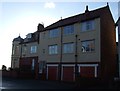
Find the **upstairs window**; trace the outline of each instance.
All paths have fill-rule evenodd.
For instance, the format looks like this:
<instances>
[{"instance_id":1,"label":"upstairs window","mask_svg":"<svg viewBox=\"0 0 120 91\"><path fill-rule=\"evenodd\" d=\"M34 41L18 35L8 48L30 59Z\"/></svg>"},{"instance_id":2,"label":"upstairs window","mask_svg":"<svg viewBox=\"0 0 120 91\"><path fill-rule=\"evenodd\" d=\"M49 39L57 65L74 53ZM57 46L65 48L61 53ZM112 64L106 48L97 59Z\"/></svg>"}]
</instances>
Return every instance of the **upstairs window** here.
<instances>
[{"instance_id":1,"label":"upstairs window","mask_svg":"<svg viewBox=\"0 0 120 91\"><path fill-rule=\"evenodd\" d=\"M87 31L94 30L95 29L95 25L94 20L89 20L91 21L86 21L81 23L81 31L84 31L82 32Z\"/></svg>"},{"instance_id":2,"label":"upstairs window","mask_svg":"<svg viewBox=\"0 0 120 91\"><path fill-rule=\"evenodd\" d=\"M30 38L32 38L32 33L30 33L25 36L29 39Z\"/></svg>"},{"instance_id":3,"label":"upstairs window","mask_svg":"<svg viewBox=\"0 0 120 91\"><path fill-rule=\"evenodd\" d=\"M74 43L64 43L63 46L63 53L73 53L74 51Z\"/></svg>"},{"instance_id":4,"label":"upstairs window","mask_svg":"<svg viewBox=\"0 0 120 91\"><path fill-rule=\"evenodd\" d=\"M85 40L87 41L82 41L82 52L91 52L95 51L95 40Z\"/></svg>"},{"instance_id":5,"label":"upstairs window","mask_svg":"<svg viewBox=\"0 0 120 91\"><path fill-rule=\"evenodd\" d=\"M18 55L19 53L19 46L17 45L13 47L13 55Z\"/></svg>"},{"instance_id":6,"label":"upstairs window","mask_svg":"<svg viewBox=\"0 0 120 91\"><path fill-rule=\"evenodd\" d=\"M37 46L31 46L31 51L29 52L33 53L36 53L37 51Z\"/></svg>"},{"instance_id":7,"label":"upstairs window","mask_svg":"<svg viewBox=\"0 0 120 91\"><path fill-rule=\"evenodd\" d=\"M27 46L25 45L23 45L22 50L23 55L25 55L27 51Z\"/></svg>"},{"instance_id":8,"label":"upstairs window","mask_svg":"<svg viewBox=\"0 0 120 91\"><path fill-rule=\"evenodd\" d=\"M58 54L58 45L50 45L49 48L49 52L50 56L52 54Z\"/></svg>"},{"instance_id":9,"label":"upstairs window","mask_svg":"<svg viewBox=\"0 0 120 91\"><path fill-rule=\"evenodd\" d=\"M72 25L68 25L70 26L65 26L63 29L63 34L65 35L69 35L74 33L74 26Z\"/></svg>"},{"instance_id":10,"label":"upstairs window","mask_svg":"<svg viewBox=\"0 0 120 91\"><path fill-rule=\"evenodd\" d=\"M51 38L60 36L59 35L59 30L58 29L54 29L49 31L49 37Z\"/></svg>"}]
</instances>

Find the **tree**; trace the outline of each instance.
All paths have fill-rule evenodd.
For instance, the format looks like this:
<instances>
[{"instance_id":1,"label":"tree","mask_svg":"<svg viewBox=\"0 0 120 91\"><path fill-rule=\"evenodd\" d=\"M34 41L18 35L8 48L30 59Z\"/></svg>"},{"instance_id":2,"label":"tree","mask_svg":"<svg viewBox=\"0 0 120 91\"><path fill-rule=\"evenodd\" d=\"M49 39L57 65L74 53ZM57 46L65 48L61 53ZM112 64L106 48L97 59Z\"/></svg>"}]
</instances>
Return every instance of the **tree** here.
<instances>
[{"instance_id":1,"label":"tree","mask_svg":"<svg viewBox=\"0 0 120 91\"><path fill-rule=\"evenodd\" d=\"M2 65L2 70L6 70L7 67L4 65Z\"/></svg>"}]
</instances>

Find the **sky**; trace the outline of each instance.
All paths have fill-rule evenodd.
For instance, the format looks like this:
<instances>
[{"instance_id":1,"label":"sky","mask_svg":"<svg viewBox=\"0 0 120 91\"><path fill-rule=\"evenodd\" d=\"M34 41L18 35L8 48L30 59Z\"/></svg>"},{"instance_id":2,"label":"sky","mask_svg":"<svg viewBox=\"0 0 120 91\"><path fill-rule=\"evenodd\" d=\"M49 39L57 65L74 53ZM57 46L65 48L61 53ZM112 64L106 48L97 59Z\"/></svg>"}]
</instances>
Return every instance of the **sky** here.
<instances>
[{"instance_id":1,"label":"sky","mask_svg":"<svg viewBox=\"0 0 120 91\"><path fill-rule=\"evenodd\" d=\"M19 36L19 35L23 38L25 38L28 33L31 33L37 31L37 27L38 23L40 23L44 24L45 27L61 19L62 16L62 19L85 12L86 5L88 5L89 10L92 10L103 7L107 5L107 1L109 4L109 6L113 16L115 22L117 21L118 17L118 0L114 0L114 2L113 2L110 0L98 0L97 2L94 0L88 2L85 0L85 2L81 2L81 0L75 0L74 2L70 0L63 0L59 1L51 0L40 0L42 1L34 0L17 0L19 1L11 0L1 0L0 3L0 44L0 70L2 66L3 65L7 65L5 66L10 67L11 65L11 59L12 47L12 43L13 39ZM116 41L118 41L117 39Z\"/></svg>"}]
</instances>

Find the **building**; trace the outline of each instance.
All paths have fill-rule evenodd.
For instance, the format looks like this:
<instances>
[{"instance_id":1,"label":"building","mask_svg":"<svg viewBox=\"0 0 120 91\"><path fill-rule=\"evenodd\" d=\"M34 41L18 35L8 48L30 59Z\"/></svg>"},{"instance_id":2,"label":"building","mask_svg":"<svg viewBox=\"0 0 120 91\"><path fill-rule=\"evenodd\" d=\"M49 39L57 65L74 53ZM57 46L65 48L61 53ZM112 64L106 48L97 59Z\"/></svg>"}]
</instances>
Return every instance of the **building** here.
<instances>
[{"instance_id":1,"label":"building","mask_svg":"<svg viewBox=\"0 0 120 91\"><path fill-rule=\"evenodd\" d=\"M37 31L33 33L29 33L27 34L25 39L22 39L19 35L19 37L14 39L13 42L12 58L11 65L12 67L13 69L16 68L20 68L22 73L20 74L23 74L28 75L24 73L27 73L36 77L38 76L38 63L39 47L39 31L43 31L41 30L45 27L44 26L40 24L38 25L38 29ZM17 57L17 60L14 58ZM14 66L12 66L12 65L16 65ZM14 63L17 62L16 64Z\"/></svg>"},{"instance_id":2,"label":"building","mask_svg":"<svg viewBox=\"0 0 120 91\"><path fill-rule=\"evenodd\" d=\"M104 80L114 78L116 74L116 42L115 25L114 20L111 13L108 4L107 6L94 10L90 11L88 10L88 6L86 6L86 9L84 13L73 16L63 19L60 20L44 28L40 27L41 31L37 31L37 33L39 37L38 41L31 42L33 41L26 42L25 40L21 43L20 43L22 50L22 51L19 64L20 67L24 65L29 63L27 60L31 60L30 62L31 67L35 66L39 67L34 69L38 69L38 73L45 74L47 80L52 80L71 81L75 81L78 76L82 77L91 78L99 78ZM37 47L36 51L38 52L34 55L30 53L30 46L35 46ZM28 50L24 56L24 53L23 48L27 46L29 46L27 50ZM28 33L27 38L29 38L30 34L29 35Z\"/></svg>"},{"instance_id":3,"label":"building","mask_svg":"<svg viewBox=\"0 0 120 91\"><path fill-rule=\"evenodd\" d=\"M119 78L120 76L120 16L116 23L116 26L118 26L118 58L119 70L118 69L119 73Z\"/></svg>"},{"instance_id":4,"label":"building","mask_svg":"<svg viewBox=\"0 0 120 91\"><path fill-rule=\"evenodd\" d=\"M11 67L14 68L19 68L19 61L21 54L21 46L18 44L24 41L23 40L19 35L18 37L13 39L12 48L12 50L11 61L12 59L11 63Z\"/></svg>"}]
</instances>

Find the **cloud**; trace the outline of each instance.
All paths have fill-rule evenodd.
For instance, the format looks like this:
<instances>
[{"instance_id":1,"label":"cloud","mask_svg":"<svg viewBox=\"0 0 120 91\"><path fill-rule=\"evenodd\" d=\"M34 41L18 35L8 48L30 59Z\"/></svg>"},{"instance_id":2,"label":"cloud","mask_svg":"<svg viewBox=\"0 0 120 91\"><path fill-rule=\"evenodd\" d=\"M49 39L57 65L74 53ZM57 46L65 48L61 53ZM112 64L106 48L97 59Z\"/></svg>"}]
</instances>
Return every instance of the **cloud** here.
<instances>
[{"instance_id":1,"label":"cloud","mask_svg":"<svg viewBox=\"0 0 120 91\"><path fill-rule=\"evenodd\" d=\"M46 4L45 2L44 8L55 8L55 3L51 2L47 2Z\"/></svg>"}]
</instances>

